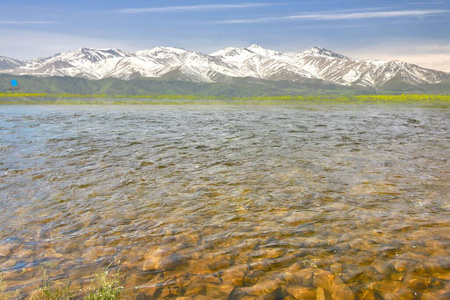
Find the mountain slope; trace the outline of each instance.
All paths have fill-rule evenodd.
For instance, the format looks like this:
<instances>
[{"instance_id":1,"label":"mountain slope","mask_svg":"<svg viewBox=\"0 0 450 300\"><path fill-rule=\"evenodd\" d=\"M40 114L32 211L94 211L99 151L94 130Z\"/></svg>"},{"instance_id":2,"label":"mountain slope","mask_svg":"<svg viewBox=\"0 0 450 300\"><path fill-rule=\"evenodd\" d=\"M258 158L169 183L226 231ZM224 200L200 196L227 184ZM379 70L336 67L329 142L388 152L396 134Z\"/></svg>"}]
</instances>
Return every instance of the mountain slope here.
<instances>
[{"instance_id":1,"label":"mountain slope","mask_svg":"<svg viewBox=\"0 0 450 300\"><path fill-rule=\"evenodd\" d=\"M285 53L266 49L255 44L244 48L225 48L209 55L179 48L159 47L134 53L115 49L99 49L83 48L70 52L57 54L51 57L35 59L26 62L0 57L0 73L49 77L54 76L79 77L94 80L113 78L128 80L140 78L158 78L196 82L230 82L235 78L252 78L268 81L286 81L302 83L306 80L317 80L348 87L360 86L370 88L381 88L385 85L392 86L393 82L408 86L431 85L450 82L450 77L448 73L426 69L415 65L397 61L356 60L323 48L317 47L301 52Z\"/></svg>"},{"instance_id":2,"label":"mountain slope","mask_svg":"<svg viewBox=\"0 0 450 300\"><path fill-rule=\"evenodd\" d=\"M14 69L24 65L24 64L22 61L6 57L0 56L0 70L9 69Z\"/></svg>"},{"instance_id":3,"label":"mountain slope","mask_svg":"<svg viewBox=\"0 0 450 300\"><path fill-rule=\"evenodd\" d=\"M356 85L376 87L381 86L396 76L401 76L405 82L413 84L421 84L425 83L434 84L450 79L449 74L442 72L425 69L412 64L408 64L403 62L393 61L355 60L320 47L316 47L299 53L282 53L265 49L255 44L247 48L227 48L212 54L231 64L240 65L250 76L270 80L297 80L303 78L314 78L349 86Z\"/></svg>"},{"instance_id":4,"label":"mountain slope","mask_svg":"<svg viewBox=\"0 0 450 300\"><path fill-rule=\"evenodd\" d=\"M285 81L272 81L250 78L231 78L226 82L217 82L209 83L184 81L169 79L144 78L140 77L128 80L113 78L107 78L99 80L92 80L76 77L50 77L16 76L21 86L20 93L54 93L123 95L154 95L167 94L237 97L296 95L349 95L372 94L402 94L406 93L413 94L435 94L450 93L450 84L425 84L413 85L405 83L399 84L393 79L383 88L376 88L356 86L351 87L339 85L316 79L305 79L299 82ZM11 76L4 74L0 74L0 93L8 87Z\"/></svg>"}]
</instances>

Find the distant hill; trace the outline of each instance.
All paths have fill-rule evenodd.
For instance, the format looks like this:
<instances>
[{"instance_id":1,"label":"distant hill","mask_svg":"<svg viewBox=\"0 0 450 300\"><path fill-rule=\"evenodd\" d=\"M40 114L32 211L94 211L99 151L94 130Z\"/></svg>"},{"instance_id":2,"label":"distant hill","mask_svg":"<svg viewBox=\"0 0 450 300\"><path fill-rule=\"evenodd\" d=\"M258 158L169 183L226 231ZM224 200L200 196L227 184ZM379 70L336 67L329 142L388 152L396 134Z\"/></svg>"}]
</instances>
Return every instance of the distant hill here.
<instances>
[{"instance_id":1,"label":"distant hill","mask_svg":"<svg viewBox=\"0 0 450 300\"><path fill-rule=\"evenodd\" d=\"M423 84L417 85L392 83L392 86L388 85L382 89L355 86L349 87L329 83L319 80L304 80L303 82L271 81L248 78L240 79L232 79L227 82L215 83L202 83L176 80L140 78L128 80L109 78L98 80L91 80L73 77L46 77L24 76L13 76L19 80L20 92L27 93L63 93L86 94L131 95L153 95L170 94L237 97L246 97L292 95L341 95L386 94L448 94L450 90L450 84ZM0 73L0 92L6 90L10 83L12 76Z\"/></svg>"}]
</instances>

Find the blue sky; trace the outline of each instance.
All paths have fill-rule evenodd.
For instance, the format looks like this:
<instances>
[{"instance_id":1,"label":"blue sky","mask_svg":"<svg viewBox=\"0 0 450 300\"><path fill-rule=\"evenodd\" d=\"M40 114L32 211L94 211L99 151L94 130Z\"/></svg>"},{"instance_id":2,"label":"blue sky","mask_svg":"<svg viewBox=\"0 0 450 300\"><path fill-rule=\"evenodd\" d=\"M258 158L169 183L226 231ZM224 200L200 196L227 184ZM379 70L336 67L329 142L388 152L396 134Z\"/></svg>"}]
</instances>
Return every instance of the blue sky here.
<instances>
[{"instance_id":1,"label":"blue sky","mask_svg":"<svg viewBox=\"0 0 450 300\"><path fill-rule=\"evenodd\" d=\"M260 0L202 1L152 0L127 1L101 0L81 0L71 1L51 0L45 1L15 0L0 2L0 55L24 59L53 55L58 52L70 51L82 47L115 48L131 51L150 49L156 46L175 46L207 53L213 52L227 46L243 47L255 43L270 49L282 51L301 51L318 45L354 58L396 59L450 72L450 0L425 1L385 0L371 1L355 0L333 1L329 0L281 1Z\"/></svg>"}]
</instances>

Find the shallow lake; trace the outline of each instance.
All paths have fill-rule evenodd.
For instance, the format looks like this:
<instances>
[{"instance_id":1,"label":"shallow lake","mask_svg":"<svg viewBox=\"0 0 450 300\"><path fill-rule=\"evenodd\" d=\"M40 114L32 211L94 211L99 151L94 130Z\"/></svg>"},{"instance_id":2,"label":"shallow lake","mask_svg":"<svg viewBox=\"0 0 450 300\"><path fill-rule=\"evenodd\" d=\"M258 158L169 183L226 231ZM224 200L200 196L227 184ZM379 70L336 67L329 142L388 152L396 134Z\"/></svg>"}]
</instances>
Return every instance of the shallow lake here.
<instances>
[{"instance_id":1,"label":"shallow lake","mask_svg":"<svg viewBox=\"0 0 450 300\"><path fill-rule=\"evenodd\" d=\"M185 299L440 299L450 298L450 107L423 105L320 105L279 106L0 106L0 268L7 291L19 290L25 298L42 283L44 269L50 281L67 284L81 296L97 272L110 264L113 271L119 268L124 280L124 297L132 299L176 298Z\"/></svg>"}]
</instances>

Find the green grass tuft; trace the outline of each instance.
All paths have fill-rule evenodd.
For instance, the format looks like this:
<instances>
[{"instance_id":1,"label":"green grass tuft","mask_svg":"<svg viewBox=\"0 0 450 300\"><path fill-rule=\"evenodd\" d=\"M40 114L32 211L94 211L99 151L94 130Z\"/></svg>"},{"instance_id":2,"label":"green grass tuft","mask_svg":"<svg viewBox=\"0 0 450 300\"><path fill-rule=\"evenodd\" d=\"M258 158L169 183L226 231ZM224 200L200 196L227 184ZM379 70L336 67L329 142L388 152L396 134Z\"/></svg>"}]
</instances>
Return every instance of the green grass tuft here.
<instances>
[{"instance_id":1,"label":"green grass tuft","mask_svg":"<svg viewBox=\"0 0 450 300\"><path fill-rule=\"evenodd\" d=\"M71 294L69 291L69 287L56 282L57 283L51 283L48 278L44 269L42 286L38 290L32 294L31 299L34 300L71 300Z\"/></svg>"},{"instance_id":2,"label":"green grass tuft","mask_svg":"<svg viewBox=\"0 0 450 300\"><path fill-rule=\"evenodd\" d=\"M106 267L102 273L97 275L95 280L93 289L83 298L86 300L110 300L121 299L121 295L123 290L122 283L122 279L120 275L120 269L115 272L110 272L109 267Z\"/></svg>"},{"instance_id":3,"label":"green grass tuft","mask_svg":"<svg viewBox=\"0 0 450 300\"><path fill-rule=\"evenodd\" d=\"M110 264L100 273L96 275L96 279L93 282L93 286L82 299L89 300L115 300L120 299L123 291L122 278L120 275L120 270L113 272L109 271ZM44 271L43 278L41 287L32 293L29 299L34 300L62 300L79 299L79 297L69 290L69 286L56 282L51 282L48 277L45 270ZM9 300L18 299L20 296L20 290L10 292L6 292L6 285L3 281L3 276L0 276L0 300Z\"/></svg>"},{"instance_id":4,"label":"green grass tuft","mask_svg":"<svg viewBox=\"0 0 450 300\"><path fill-rule=\"evenodd\" d=\"M40 288L36 293L35 292L31 298L33 300L67 300L71 299L70 293L68 287L66 286L47 286Z\"/></svg>"}]
</instances>

